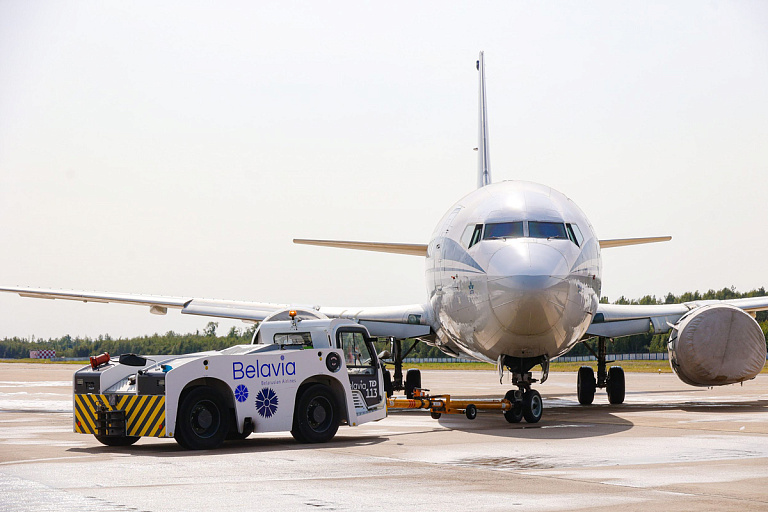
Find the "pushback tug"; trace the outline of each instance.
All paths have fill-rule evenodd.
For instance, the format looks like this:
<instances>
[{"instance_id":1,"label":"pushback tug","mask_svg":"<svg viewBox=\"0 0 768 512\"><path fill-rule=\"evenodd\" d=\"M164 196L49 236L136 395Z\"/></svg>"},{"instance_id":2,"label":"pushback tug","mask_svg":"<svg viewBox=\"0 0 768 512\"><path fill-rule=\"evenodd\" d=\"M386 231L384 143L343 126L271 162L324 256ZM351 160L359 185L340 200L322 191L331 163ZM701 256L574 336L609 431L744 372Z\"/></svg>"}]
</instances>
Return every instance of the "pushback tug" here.
<instances>
[{"instance_id":1,"label":"pushback tug","mask_svg":"<svg viewBox=\"0 0 768 512\"><path fill-rule=\"evenodd\" d=\"M383 371L366 328L349 320L321 318L315 311L281 311L260 324L250 345L238 345L222 350L175 356L141 356L124 353L116 363L106 354L91 358L91 363L74 374L74 432L94 435L99 442L111 446L129 446L144 436L174 439L186 449L209 449L217 447L227 439L243 439L253 432L289 431L297 441L308 443L326 442L334 437L341 423L352 427L386 417Z\"/></svg>"}]
</instances>

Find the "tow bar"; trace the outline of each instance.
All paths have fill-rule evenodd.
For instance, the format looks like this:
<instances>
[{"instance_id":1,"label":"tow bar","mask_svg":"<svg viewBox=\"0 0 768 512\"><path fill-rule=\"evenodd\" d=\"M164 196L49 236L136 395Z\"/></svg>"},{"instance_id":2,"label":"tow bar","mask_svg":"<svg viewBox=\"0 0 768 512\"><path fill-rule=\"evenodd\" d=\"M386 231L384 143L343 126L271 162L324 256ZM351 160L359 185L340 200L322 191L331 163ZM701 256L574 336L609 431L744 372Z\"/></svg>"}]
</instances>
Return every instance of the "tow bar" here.
<instances>
[{"instance_id":1,"label":"tow bar","mask_svg":"<svg viewBox=\"0 0 768 512\"><path fill-rule=\"evenodd\" d=\"M428 395L429 390L416 388L412 399L397 397L387 398L387 408L406 409L425 409L430 410L432 418L437 419L443 414L463 414L472 421L476 418L478 409L506 412L512 409L512 402L505 399L460 399L452 400L450 395Z\"/></svg>"}]
</instances>

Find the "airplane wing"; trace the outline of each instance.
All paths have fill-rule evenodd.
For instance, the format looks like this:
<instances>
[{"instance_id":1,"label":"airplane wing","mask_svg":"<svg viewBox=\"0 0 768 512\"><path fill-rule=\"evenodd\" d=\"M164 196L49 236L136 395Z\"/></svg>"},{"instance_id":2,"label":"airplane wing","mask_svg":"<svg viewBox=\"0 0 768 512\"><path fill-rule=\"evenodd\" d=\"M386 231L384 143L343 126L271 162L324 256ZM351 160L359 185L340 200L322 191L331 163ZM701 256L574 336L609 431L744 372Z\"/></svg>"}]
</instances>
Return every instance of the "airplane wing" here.
<instances>
[{"instance_id":1,"label":"airplane wing","mask_svg":"<svg viewBox=\"0 0 768 512\"><path fill-rule=\"evenodd\" d=\"M390 243L372 242L347 241L327 240L300 239L294 239L293 242L297 244L341 248L379 252L403 254L427 257L427 245L423 244Z\"/></svg>"},{"instance_id":2,"label":"airplane wing","mask_svg":"<svg viewBox=\"0 0 768 512\"><path fill-rule=\"evenodd\" d=\"M298 244L340 248L369 251L412 255L419 256L427 256L427 244L421 244L391 243L373 242L330 240L302 239L294 239L293 242ZM671 240L671 236L664 236L662 237L651 237L601 240L599 242L601 249L634 245L662 242Z\"/></svg>"},{"instance_id":3,"label":"airplane wing","mask_svg":"<svg viewBox=\"0 0 768 512\"><path fill-rule=\"evenodd\" d=\"M599 240L599 244L601 249L634 245L670 241L672 237L670 236L663 236L661 237L651 237L637 238L619 239Z\"/></svg>"},{"instance_id":4,"label":"airplane wing","mask_svg":"<svg viewBox=\"0 0 768 512\"><path fill-rule=\"evenodd\" d=\"M332 318L347 318L358 322L366 326L372 336L403 338L426 336L430 334L431 311L427 305L415 305L384 307L356 308L325 307L211 299L114 293L71 290L63 290L17 287L0 287L0 292L18 293L22 297L49 299L61 299L88 302L129 304L149 307L150 313L161 315L167 314L168 309L177 309L184 314L222 318L237 319L252 323L261 321L276 312L291 309L303 309L316 311Z\"/></svg>"},{"instance_id":5,"label":"airplane wing","mask_svg":"<svg viewBox=\"0 0 768 512\"><path fill-rule=\"evenodd\" d=\"M652 326L655 333L664 333L670 330L670 324L674 325L685 313L701 306L720 303L732 305L752 314L761 311L768 310L768 297L754 297L719 301L715 300L706 300L694 301L678 304L650 305L632 305L600 304L591 325L587 331L587 335L595 336L618 337L650 332Z\"/></svg>"}]
</instances>

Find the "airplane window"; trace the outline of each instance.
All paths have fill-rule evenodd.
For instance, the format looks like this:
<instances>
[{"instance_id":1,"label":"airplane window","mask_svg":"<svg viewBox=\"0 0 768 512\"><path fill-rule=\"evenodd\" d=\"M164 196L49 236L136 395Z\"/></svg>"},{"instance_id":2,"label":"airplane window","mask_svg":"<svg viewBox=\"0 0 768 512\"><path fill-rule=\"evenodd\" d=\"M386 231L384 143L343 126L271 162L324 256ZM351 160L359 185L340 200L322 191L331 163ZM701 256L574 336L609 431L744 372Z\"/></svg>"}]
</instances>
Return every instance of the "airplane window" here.
<instances>
[{"instance_id":1,"label":"airplane window","mask_svg":"<svg viewBox=\"0 0 768 512\"><path fill-rule=\"evenodd\" d=\"M584 238L577 225L575 224L571 224L572 229L573 229L576 240L578 246L581 247L582 244L584 240Z\"/></svg>"},{"instance_id":2,"label":"airplane window","mask_svg":"<svg viewBox=\"0 0 768 512\"><path fill-rule=\"evenodd\" d=\"M482 232L483 225L481 224L477 224L474 228L471 239L469 243L468 248L470 248L474 245L480 241Z\"/></svg>"},{"instance_id":3,"label":"airplane window","mask_svg":"<svg viewBox=\"0 0 768 512\"><path fill-rule=\"evenodd\" d=\"M529 236L533 238L545 238L564 239L568 239L566 229L564 223L528 221L529 232Z\"/></svg>"},{"instance_id":4,"label":"airplane window","mask_svg":"<svg viewBox=\"0 0 768 512\"><path fill-rule=\"evenodd\" d=\"M566 222L566 227L568 232L568 236L569 238L575 245L580 246L580 245L577 240L571 224L567 223Z\"/></svg>"},{"instance_id":5,"label":"airplane window","mask_svg":"<svg viewBox=\"0 0 768 512\"><path fill-rule=\"evenodd\" d=\"M474 232L476 228L474 224L471 224L466 227L461 237L460 241L461 245L468 248Z\"/></svg>"},{"instance_id":6,"label":"airplane window","mask_svg":"<svg viewBox=\"0 0 768 512\"><path fill-rule=\"evenodd\" d=\"M483 239L508 238L518 238L523 237L523 221L518 222L511 222L487 224L484 233Z\"/></svg>"}]
</instances>

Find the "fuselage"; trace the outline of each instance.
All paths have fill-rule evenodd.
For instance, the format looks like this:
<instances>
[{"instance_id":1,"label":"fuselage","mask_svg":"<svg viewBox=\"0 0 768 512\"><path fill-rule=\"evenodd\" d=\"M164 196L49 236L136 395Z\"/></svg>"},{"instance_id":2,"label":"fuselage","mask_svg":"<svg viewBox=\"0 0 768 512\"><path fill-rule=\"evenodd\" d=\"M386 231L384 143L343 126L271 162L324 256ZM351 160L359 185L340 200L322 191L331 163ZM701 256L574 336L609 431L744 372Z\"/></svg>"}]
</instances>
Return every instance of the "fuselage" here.
<instances>
[{"instance_id":1,"label":"fuselage","mask_svg":"<svg viewBox=\"0 0 768 512\"><path fill-rule=\"evenodd\" d=\"M494 361L501 355L516 357L555 357L566 352L581 339L590 324L599 302L601 286L601 263L599 242L588 219L577 205L564 195L547 186L521 181L506 181L485 186L470 193L455 204L441 220L432 236L426 261L426 281L437 345L450 353L465 354L478 359Z\"/></svg>"}]
</instances>

